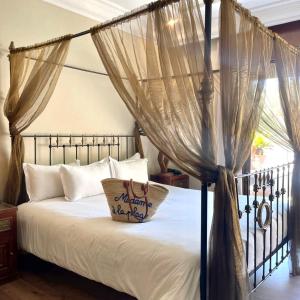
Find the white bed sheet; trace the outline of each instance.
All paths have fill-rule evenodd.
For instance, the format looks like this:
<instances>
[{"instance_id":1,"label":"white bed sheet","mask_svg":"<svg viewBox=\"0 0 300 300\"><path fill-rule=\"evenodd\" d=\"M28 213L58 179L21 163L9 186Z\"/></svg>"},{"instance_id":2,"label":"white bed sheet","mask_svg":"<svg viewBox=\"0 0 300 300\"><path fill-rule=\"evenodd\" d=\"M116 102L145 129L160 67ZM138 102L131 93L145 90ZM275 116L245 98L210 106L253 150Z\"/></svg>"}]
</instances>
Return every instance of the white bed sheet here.
<instances>
[{"instance_id":1,"label":"white bed sheet","mask_svg":"<svg viewBox=\"0 0 300 300\"><path fill-rule=\"evenodd\" d=\"M45 260L53 263L86 277L133 296L140 300L199 300L200 254L200 206L201 192L196 190L189 190L168 186L170 193L150 222L139 224L132 224L116 222L111 220L108 206L104 195L85 198L74 202L65 201L62 197L38 202L26 203L19 206L18 213L18 241L21 248ZM258 230L258 254L262 246L262 232ZM246 222L241 221L242 237L246 240ZM209 210L211 218L213 193L209 193ZM253 256L253 252L249 252L249 267L253 269ZM250 234L250 245L253 244L253 234ZM274 235L273 247L275 247L276 235ZM273 232L276 227L273 220Z\"/></svg>"}]
</instances>

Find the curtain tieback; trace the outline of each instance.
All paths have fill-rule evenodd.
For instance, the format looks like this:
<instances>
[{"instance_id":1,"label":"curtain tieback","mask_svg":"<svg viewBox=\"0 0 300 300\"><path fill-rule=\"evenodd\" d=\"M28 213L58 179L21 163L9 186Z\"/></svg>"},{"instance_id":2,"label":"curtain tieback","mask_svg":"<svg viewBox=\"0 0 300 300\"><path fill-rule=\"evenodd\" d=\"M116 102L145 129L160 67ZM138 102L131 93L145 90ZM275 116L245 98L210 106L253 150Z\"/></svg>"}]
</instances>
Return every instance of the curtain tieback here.
<instances>
[{"instance_id":1,"label":"curtain tieback","mask_svg":"<svg viewBox=\"0 0 300 300\"><path fill-rule=\"evenodd\" d=\"M9 124L9 127L10 135L12 139L18 135L20 135L20 133L17 129L15 125L11 124Z\"/></svg>"},{"instance_id":2,"label":"curtain tieback","mask_svg":"<svg viewBox=\"0 0 300 300\"><path fill-rule=\"evenodd\" d=\"M11 140L11 144L17 144L21 142L22 141L22 137L20 132L18 131L14 125L10 125L9 128Z\"/></svg>"},{"instance_id":3,"label":"curtain tieback","mask_svg":"<svg viewBox=\"0 0 300 300\"><path fill-rule=\"evenodd\" d=\"M234 180L235 176L234 175L233 170L230 169L220 165L217 166L218 174L218 180L222 179L221 178L225 179L226 178L228 180L230 178Z\"/></svg>"},{"instance_id":4,"label":"curtain tieback","mask_svg":"<svg viewBox=\"0 0 300 300\"><path fill-rule=\"evenodd\" d=\"M218 166L218 176L217 185L219 185L223 191L224 197L226 197L233 200L237 199L237 193L235 181L235 176L233 172L234 171L223 166ZM239 214L240 214L238 211L236 212Z\"/></svg>"}]
</instances>

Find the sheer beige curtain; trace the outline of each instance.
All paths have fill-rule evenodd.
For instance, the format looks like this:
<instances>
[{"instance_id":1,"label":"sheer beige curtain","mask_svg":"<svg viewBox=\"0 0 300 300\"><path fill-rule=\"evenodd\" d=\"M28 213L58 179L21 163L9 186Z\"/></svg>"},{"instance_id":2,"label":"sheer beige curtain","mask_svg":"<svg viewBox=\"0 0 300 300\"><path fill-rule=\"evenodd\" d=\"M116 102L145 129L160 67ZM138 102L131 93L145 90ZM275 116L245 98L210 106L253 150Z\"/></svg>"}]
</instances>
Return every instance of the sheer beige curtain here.
<instances>
[{"instance_id":1,"label":"sheer beige curtain","mask_svg":"<svg viewBox=\"0 0 300 300\"><path fill-rule=\"evenodd\" d=\"M262 115L260 121L258 129L259 132L265 136L274 143L280 146L289 151L293 149L290 143L290 141L286 131L286 128L284 124L273 111L271 107L269 105L265 105L263 109Z\"/></svg>"},{"instance_id":2,"label":"sheer beige curtain","mask_svg":"<svg viewBox=\"0 0 300 300\"><path fill-rule=\"evenodd\" d=\"M212 102L212 77L210 68L205 68L203 51L204 45L204 35L199 0L183 0L177 3L156 7L152 11L110 27L93 28L92 37L104 65L117 91L154 145L179 166L193 176L209 181L218 169L219 176L216 186L215 211L211 236L210 263L211 282L209 294L212 300L239 300L248 298L248 279L243 250L236 204L236 192L234 182L234 173L242 166L250 151L250 147L260 114L266 69L271 59L272 38L259 29L261 24L251 18L244 9L238 16L235 12L236 8L234 2L227 0L222 1L221 62L221 87L222 103L221 112L223 123L223 139L226 161L226 167L217 167L216 162L215 122L216 118Z\"/></svg>"},{"instance_id":3,"label":"sheer beige curtain","mask_svg":"<svg viewBox=\"0 0 300 300\"><path fill-rule=\"evenodd\" d=\"M24 146L21 134L44 110L53 92L65 61L69 46L70 40L70 35L60 39L46 43L45 45L39 46L39 45L27 48L22 48L11 51L10 58L11 81L9 91L4 106L4 112L9 121L9 128L11 136L11 157L10 157L8 178L5 189L5 201L13 204L17 204L20 192L23 171L22 170L22 164L24 157Z\"/></svg>"},{"instance_id":4,"label":"sheer beige curtain","mask_svg":"<svg viewBox=\"0 0 300 300\"><path fill-rule=\"evenodd\" d=\"M249 290L247 266L245 261L236 201L237 195L234 178L234 174L240 170L249 156L254 134L258 124L264 100L263 94L267 72L270 63L272 51L272 37L270 33L264 31L261 24L257 20L250 16L249 12L237 5L235 1L229 0L223 0L221 4L220 47L220 84L221 106L223 140L225 163L225 167L219 167L219 176L215 191L214 211L209 255L210 259L210 299L234 300L247 299ZM213 285L218 281L218 289Z\"/></svg>"},{"instance_id":5,"label":"sheer beige curtain","mask_svg":"<svg viewBox=\"0 0 300 300\"><path fill-rule=\"evenodd\" d=\"M215 170L215 149L214 129L211 124L213 111L211 106L212 82L210 71L205 69L203 50L204 46L204 33L199 1L193 0L182 0L182 1L164 6L120 24L102 30L95 28L92 33L92 37L104 65L111 79L114 86L129 109L154 145L184 170L196 177L201 178ZM204 144L203 139L208 139Z\"/></svg>"},{"instance_id":6,"label":"sheer beige curtain","mask_svg":"<svg viewBox=\"0 0 300 300\"><path fill-rule=\"evenodd\" d=\"M270 72L268 76L269 88L266 92L266 99L259 124L258 131L265 136L274 143L284 148L289 151L292 150L289 137L287 134L285 123L280 103L281 103L278 79L278 75L276 70L275 55L275 49L273 49L272 57L273 57L270 69Z\"/></svg>"},{"instance_id":7,"label":"sheer beige curtain","mask_svg":"<svg viewBox=\"0 0 300 300\"><path fill-rule=\"evenodd\" d=\"M293 171L292 186L292 201L290 211L290 224L289 224L291 243L291 249L292 275L300 275L300 51L288 44L278 36L276 36L275 45L275 58L280 90L281 102L287 134L289 138L289 141L293 149L295 158L295 163Z\"/></svg>"}]
</instances>

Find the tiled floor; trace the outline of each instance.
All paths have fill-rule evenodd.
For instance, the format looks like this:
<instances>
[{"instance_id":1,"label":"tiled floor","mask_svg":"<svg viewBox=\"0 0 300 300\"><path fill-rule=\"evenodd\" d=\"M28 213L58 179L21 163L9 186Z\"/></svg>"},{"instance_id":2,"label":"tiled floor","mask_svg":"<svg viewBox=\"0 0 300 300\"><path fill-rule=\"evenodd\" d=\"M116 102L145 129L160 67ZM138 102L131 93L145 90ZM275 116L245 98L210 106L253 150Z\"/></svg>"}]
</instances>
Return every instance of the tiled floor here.
<instances>
[{"instance_id":1,"label":"tiled floor","mask_svg":"<svg viewBox=\"0 0 300 300\"><path fill-rule=\"evenodd\" d=\"M278 269L274 271L270 278L269 278L260 286L258 288L252 295L251 300L300 300L300 276L294 277L290 277L289 274L288 260L286 260Z\"/></svg>"}]
</instances>

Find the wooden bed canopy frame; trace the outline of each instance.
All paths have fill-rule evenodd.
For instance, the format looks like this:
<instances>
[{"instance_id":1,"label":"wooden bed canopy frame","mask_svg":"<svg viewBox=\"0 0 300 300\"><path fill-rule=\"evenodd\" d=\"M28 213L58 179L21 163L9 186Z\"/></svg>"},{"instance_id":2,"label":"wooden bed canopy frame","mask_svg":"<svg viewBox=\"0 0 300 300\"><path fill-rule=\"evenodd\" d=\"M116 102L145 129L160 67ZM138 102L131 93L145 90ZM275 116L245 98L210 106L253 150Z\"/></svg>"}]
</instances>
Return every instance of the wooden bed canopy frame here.
<instances>
[{"instance_id":1,"label":"wooden bed canopy frame","mask_svg":"<svg viewBox=\"0 0 300 300\"><path fill-rule=\"evenodd\" d=\"M218 174L216 171L209 181L202 181L201 186L201 247L200 251L201 255L200 268L200 287L201 299L203 300L207 299L207 292L208 274L207 270L208 252L208 187L217 181ZM205 7L205 35L207 43L205 43L204 54L204 61L206 65L210 65L211 59L212 33L211 34L212 16L212 6L213 0L203 0ZM247 177L249 186L251 175L255 180L255 199L256 203L252 203L256 213L258 208L257 199L257 194L260 188L264 192L267 186L273 186L272 183L273 177L270 177L274 170L271 168L266 170L257 172L253 174L243 175L243 182L245 177ZM173 2L177 2L180 0L169 0L161 2L163 4L151 3L137 10L102 24L98 28L102 29L137 16L150 11L156 9L158 5L166 5ZM274 269L271 261L273 255L278 255L274 252L270 251L270 254L264 253L264 259L263 264L255 266L255 269L253 273L255 277L254 288L258 286L256 282L256 271L263 266L263 271L262 282ZM282 254L281 260L276 259L276 267L282 262L289 252L289 249L287 245L288 237L281 242L277 244L276 251L282 249ZM34 135L23 135L25 137L34 139L35 162L36 164L36 139L40 137L50 138L50 145L51 145L51 138L55 138L55 136L47 135L42 136ZM135 128L135 141L136 147L143 157L143 151L138 132L138 127ZM245 210L239 209L240 218L246 211L248 220L248 239L249 237L249 212L249 201ZM72 35L72 39L91 33L92 29L90 29ZM277 192L281 192L281 194L276 194L277 200L286 193L283 182L282 188L277 187ZM290 168L291 164L290 165L275 168L275 169L279 175L279 168L284 171L286 167L289 170L287 174L290 174ZM266 276L265 268L265 264L270 261L269 273ZM14 45L12 41L9 52L14 53ZM64 67L82 70L79 68L67 65ZM57 144L52 147L60 147L57 135ZM93 72L102 75L107 75L106 73L100 72ZM70 147L72 144L72 136L70 139ZM286 245L286 253L283 253L284 249ZM266 195L264 194L264 201L266 201ZM115 136L118 139L122 136ZM51 147L49 146L50 152L51 156ZM277 184L279 181L279 176L277 179ZM239 201L237 198L237 202L239 206ZM128 138L133 136L125 136ZM83 146L89 147L87 144ZM218 73L218 70L213 71ZM68 146L64 145L63 148ZM288 176L288 181L290 180Z\"/></svg>"}]
</instances>

